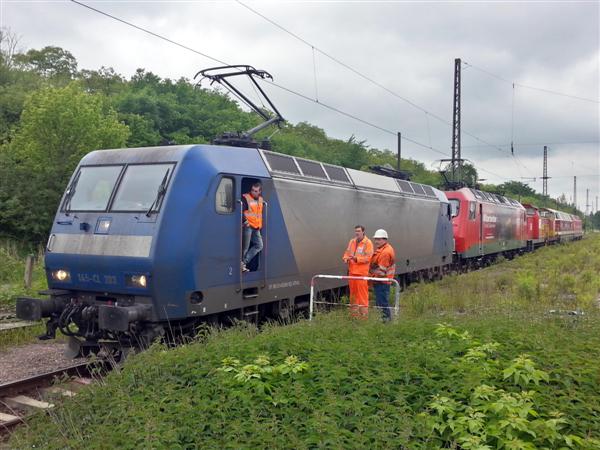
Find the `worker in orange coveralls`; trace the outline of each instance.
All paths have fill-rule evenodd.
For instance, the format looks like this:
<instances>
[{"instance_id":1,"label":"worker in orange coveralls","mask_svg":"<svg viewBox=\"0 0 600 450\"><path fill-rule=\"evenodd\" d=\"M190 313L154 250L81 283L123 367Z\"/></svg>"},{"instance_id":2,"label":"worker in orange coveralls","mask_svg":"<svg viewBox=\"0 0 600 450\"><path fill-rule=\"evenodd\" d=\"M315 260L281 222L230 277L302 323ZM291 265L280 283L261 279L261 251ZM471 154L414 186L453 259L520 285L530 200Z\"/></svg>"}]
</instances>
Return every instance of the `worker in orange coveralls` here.
<instances>
[{"instance_id":1,"label":"worker in orange coveralls","mask_svg":"<svg viewBox=\"0 0 600 450\"><path fill-rule=\"evenodd\" d=\"M343 256L343 260L348 266L348 274L351 276L362 276L366 277L369 275L370 261L373 254L373 244L365 235L365 227L361 225L357 225L354 230L355 234L355 238L351 239ZM350 300L352 315L356 317L366 317L368 313L369 299L368 281L364 280L349 280Z\"/></svg>"}]
</instances>

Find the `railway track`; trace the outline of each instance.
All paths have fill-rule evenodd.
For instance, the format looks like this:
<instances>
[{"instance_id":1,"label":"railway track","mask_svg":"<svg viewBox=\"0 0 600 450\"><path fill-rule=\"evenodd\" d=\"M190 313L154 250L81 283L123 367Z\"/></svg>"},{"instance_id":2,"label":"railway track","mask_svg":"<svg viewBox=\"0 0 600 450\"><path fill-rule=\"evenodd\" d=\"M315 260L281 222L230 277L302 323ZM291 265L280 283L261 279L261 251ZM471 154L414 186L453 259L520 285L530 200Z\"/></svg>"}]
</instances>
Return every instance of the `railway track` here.
<instances>
[{"instance_id":1,"label":"railway track","mask_svg":"<svg viewBox=\"0 0 600 450\"><path fill-rule=\"evenodd\" d=\"M83 386L90 384L109 369L109 364L104 362L95 362L86 361L63 368L29 377L6 383L0 385L0 442L6 440L17 426L23 424L30 415L37 411L46 411L54 407L57 400L63 397L71 397L77 395L77 391Z\"/></svg>"}]
</instances>

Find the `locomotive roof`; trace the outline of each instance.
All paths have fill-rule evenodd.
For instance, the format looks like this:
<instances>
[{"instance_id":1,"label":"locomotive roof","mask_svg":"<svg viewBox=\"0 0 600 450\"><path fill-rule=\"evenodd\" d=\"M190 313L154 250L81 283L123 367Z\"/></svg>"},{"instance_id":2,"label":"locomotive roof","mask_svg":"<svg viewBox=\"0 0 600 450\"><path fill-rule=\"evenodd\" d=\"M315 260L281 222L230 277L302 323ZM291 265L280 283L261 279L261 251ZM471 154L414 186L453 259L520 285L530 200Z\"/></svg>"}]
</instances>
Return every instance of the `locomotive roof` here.
<instances>
[{"instance_id":1,"label":"locomotive roof","mask_svg":"<svg viewBox=\"0 0 600 450\"><path fill-rule=\"evenodd\" d=\"M570 221L571 219L572 221L574 216L568 213L549 208L541 208L541 209L554 213L558 219L563 220Z\"/></svg>"},{"instance_id":2,"label":"locomotive roof","mask_svg":"<svg viewBox=\"0 0 600 450\"><path fill-rule=\"evenodd\" d=\"M470 200L474 200L487 203L497 204L504 207L523 208L522 204L515 200L507 197L492 193L471 188L462 188L457 191L449 191L446 193L450 195L454 192L460 193L458 195L463 195L466 199Z\"/></svg>"},{"instance_id":3,"label":"locomotive roof","mask_svg":"<svg viewBox=\"0 0 600 450\"><path fill-rule=\"evenodd\" d=\"M311 182L373 190L401 195L448 202L443 192L428 185L388 177L372 173L270 151L245 148L198 144L100 150L94 151L84 156L80 164L85 165L127 164L175 162L201 155L219 171L266 177L290 178Z\"/></svg>"},{"instance_id":4,"label":"locomotive roof","mask_svg":"<svg viewBox=\"0 0 600 450\"><path fill-rule=\"evenodd\" d=\"M172 162L181 160L189 150L196 146L193 145L176 145L172 146L163 146L98 150L92 152L85 155L81 162L82 165L109 164L138 163Z\"/></svg>"},{"instance_id":5,"label":"locomotive roof","mask_svg":"<svg viewBox=\"0 0 600 450\"><path fill-rule=\"evenodd\" d=\"M434 199L438 201L447 203L447 199L443 192L431 186L385 176L326 163L264 150L259 151L271 175L275 177L295 179L311 182L355 187L359 189L375 190L390 193L415 197Z\"/></svg>"}]
</instances>

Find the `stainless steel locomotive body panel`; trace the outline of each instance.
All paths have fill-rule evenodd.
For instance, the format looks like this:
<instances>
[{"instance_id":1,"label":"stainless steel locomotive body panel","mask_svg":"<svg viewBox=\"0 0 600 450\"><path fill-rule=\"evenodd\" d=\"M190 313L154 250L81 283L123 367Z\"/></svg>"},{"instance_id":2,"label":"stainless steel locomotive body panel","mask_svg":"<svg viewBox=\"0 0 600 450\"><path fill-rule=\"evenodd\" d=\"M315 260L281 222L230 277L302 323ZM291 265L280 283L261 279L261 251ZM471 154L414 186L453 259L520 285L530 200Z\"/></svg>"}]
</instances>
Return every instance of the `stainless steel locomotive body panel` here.
<instances>
[{"instance_id":1,"label":"stainless steel locomotive body panel","mask_svg":"<svg viewBox=\"0 0 600 450\"><path fill-rule=\"evenodd\" d=\"M300 274L345 274L346 267L341 258L348 241L352 237L354 225L364 225L367 229L367 236L379 228L385 228L390 236L390 242L396 251L397 261L397 273L404 273L441 265L443 256L449 257L451 253L451 244L446 253L434 251L435 236L439 218L440 202L436 199L418 198L363 190L347 187L333 186L274 177L273 181L282 206L282 211ZM448 232L448 240L452 239Z\"/></svg>"}]
</instances>

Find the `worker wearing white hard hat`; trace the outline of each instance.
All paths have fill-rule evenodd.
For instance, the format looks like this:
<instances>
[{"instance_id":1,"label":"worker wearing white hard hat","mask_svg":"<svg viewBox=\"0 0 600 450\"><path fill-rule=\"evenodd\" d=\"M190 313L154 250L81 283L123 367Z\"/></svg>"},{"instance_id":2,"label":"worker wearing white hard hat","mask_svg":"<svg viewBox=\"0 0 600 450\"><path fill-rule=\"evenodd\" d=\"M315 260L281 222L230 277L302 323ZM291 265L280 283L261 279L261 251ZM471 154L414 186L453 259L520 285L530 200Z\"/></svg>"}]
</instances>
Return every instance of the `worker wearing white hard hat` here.
<instances>
[{"instance_id":1,"label":"worker wearing white hard hat","mask_svg":"<svg viewBox=\"0 0 600 450\"><path fill-rule=\"evenodd\" d=\"M373 238L377 238L388 239L388 235L385 229L378 229L375 233L373 237Z\"/></svg>"},{"instance_id":2,"label":"worker wearing white hard hat","mask_svg":"<svg viewBox=\"0 0 600 450\"><path fill-rule=\"evenodd\" d=\"M375 251L370 263L370 277L383 278L393 279L395 275L395 252L392 246L388 242L388 235L385 229L378 229L373 236L375 247ZM385 321L390 320L391 316L389 305L389 298L391 281L382 281L380 282L373 282L373 286L377 307L381 309Z\"/></svg>"}]
</instances>

